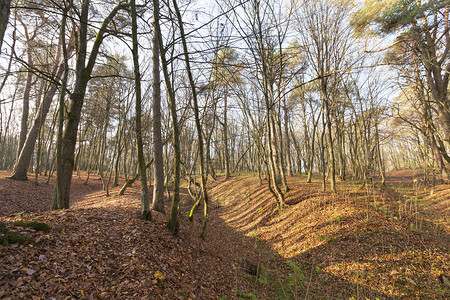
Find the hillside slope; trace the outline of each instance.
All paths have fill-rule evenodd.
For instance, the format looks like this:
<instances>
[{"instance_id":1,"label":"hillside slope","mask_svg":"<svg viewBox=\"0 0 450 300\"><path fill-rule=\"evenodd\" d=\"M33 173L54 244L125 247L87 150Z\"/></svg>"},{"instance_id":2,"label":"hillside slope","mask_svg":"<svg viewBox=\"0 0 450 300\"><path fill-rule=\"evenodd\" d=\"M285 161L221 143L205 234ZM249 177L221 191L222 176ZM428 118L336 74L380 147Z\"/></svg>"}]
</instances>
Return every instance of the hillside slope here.
<instances>
[{"instance_id":1,"label":"hillside slope","mask_svg":"<svg viewBox=\"0 0 450 300\"><path fill-rule=\"evenodd\" d=\"M340 183L338 194L322 193L319 181L308 185L303 177L289 178L288 207L281 215L275 209L275 202L265 185L259 187L257 179L247 176L235 176L227 181L210 182L211 207L207 239L200 240L200 212L193 224L184 216L192 204L186 193L182 193L181 220L179 237L171 236L166 227L167 215L153 212L153 222L138 220L139 202L139 186L135 185L123 196L106 197L97 178L92 180L87 187L76 179L72 188L74 202L70 210L47 212L52 188L42 183L37 187L31 182L18 182L5 179L7 173L2 173L0 180L1 199L4 212L35 211L0 218L10 232L20 233L29 239L22 245L12 244L0 247L0 298L12 299L134 299L350 299L443 298L450 296L448 289L441 285L437 278L442 273L448 274L450 260L448 235L442 231L426 233L412 227L394 209L396 204L391 191L348 183ZM42 232L13 225L18 221L44 221L51 226L50 232ZM111 195L118 191L114 188Z\"/></svg>"},{"instance_id":2,"label":"hillside slope","mask_svg":"<svg viewBox=\"0 0 450 300\"><path fill-rule=\"evenodd\" d=\"M287 194L286 201L290 206L283 214L274 213L275 204L266 186L259 186L256 179L249 177L239 177L230 182L223 183L214 187L212 191L222 208L219 215L228 224L243 234L270 246L279 256L294 262L299 266L304 277L292 298L327 298L392 298L444 298L450 296L448 288L443 287L437 279L440 274L449 274L449 236L441 231L428 234L413 226L408 227L405 216L401 217L394 208L399 206L396 199L386 198L390 195L385 188L367 186L363 189L360 184L340 183L337 195L321 192L320 182L306 184L305 179L291 178L288 183L291 190ZM270 267L270 261L266 258L259 263ZM270 272L277 274L282 273L275 266ZM448 211L443 210L440 217L445 219Z\"/></svg>"}]
</instances>

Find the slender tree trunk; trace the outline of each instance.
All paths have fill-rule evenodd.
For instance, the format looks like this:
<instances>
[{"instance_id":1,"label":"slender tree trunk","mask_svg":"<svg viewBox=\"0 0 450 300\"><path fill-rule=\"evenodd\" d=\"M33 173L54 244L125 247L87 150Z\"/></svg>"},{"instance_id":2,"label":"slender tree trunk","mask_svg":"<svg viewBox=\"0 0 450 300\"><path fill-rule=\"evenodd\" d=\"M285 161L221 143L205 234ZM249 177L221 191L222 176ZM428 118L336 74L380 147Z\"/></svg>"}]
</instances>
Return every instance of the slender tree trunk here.
<instances>
[{"instance_id":1,"label":"slender tree trunk","mask_svg":"<svg viewBox=\"0 0 450 300\"><path fill-rule=\"evenodd\" d=\"M55 187L51 205L52 210L67 208L69 207L69 191L66 191L66 199L65 197L64 190L70 187L70 179L69 182L68 187L63 178L63 160L62 156L63 138L63 130L65 111L65 98L69 68L68 63L68 53L67 53L65 36L66 32L66 26L67 14L70 8L71 7L65 7L63 14L61 28L61 46L63 50L63 56L64 70L60 95L59 100L58 126L56 150L56 166L57 174ZM87 22L87 11L84 11L86 20ZM87 7L83 9L87 10Z\"/></svg>"},{"instance_id":2,"label":"slender tree trunk","mask_svg":"<svg viewBox=\"0 0 450 300\"><path fill-rule=\"evenodd\" d=\"M39 129L44 121L49 111L52 102L58 88L56 84L52 84L50 88L45 95L44 99L41 103L41 105L34 119L33 124L26 138L14 169L14 172L10 179L27 180L27 173L33 153L36 141L39 131ZM56 74L56 78L60 78L64 71L64 63L58 66L58 70Z\"/></svg>"},{"instance_id":3,"label":"slender tree trunk","mask_svg":"<svg viewBox=\"0 0 450 300\"><path fill-rule=\"evenodd\" d=\"M44 118L43 120L42 118L40 122L41 124L38 130L38 146L36 154L36 158L35 175L35 185L38 185L38 178L40 174L41 162L44 159L41 159L42 140L43 136L43 132L42 127L43 129ZM44 87L45 88L44 84L42 84L40 90L38 97L38 99L41 99L43 91ZM38 114L39 110L35 113ZM38 108L41 108L40 104ZM43 102L43 99L40 101Z\"/></svg>"},{"instance_id":4,"label":"slender tree trunk","mask_svg":"<svg viewBox=\"0 0 450 300\"><path fill-rule=\"evenodd\" d=\"M207 165L206 170L206 177L209 173L213 179L214 180L216 180L216 175L212 159L211 158L211 150L210 152L211 145L211 141L212 135L214 131L216 122L216 103L214 97L214 95L212 95L213 106L212 117L212 123L210 126L206 126L208 131L209 130L207 134L205 143L206 153L206 161ZM214 94L214 90L213 93L211 94Z\"/></svg>"},{"instance_id":5,"label":"slender tree trunk","mask_svg":"<svg viewBox=\"0 0 450 300\"><path fill-rule=\"evenodd\" d=\"M290 147L289 123L289 117L287 105L286 101L285 96L283 96L284 104L283 108L284 110L284 119L285 123L284 125L285 145L285 149L287 165L287 175L289 176L293 176L292 163Z\"/></svg>"},{"instance_id":6,"label":"slender tree trunk","mask_svg":"<svg viewBox=\"0 0 450 300\"><path fill-rule=\"evenodd\" d=\"M230 176L230 157L229 150L228 129L228 114L227 116L228 110L228 106L227 102L228 98L228 89L226 86L224 94L224 116L223 129L224 149L224 153L225 173L225 180L228 180Z\"/></svg>"},{"instance_id":7,"label":"slender tree trunk","mask_svg":"<svg viewBox=\"0 0 450 300\"><path fill-rule=\"evenodd\" d=\"M286 154L283 148L283 136L282 132L281 123L279 120L278 116L280 115L280 111L278 111L276 116L274 115L273 119L275 131L274 130L274 135L277 136L277 148L276 146L277 151L276 151L278 159L278 166L280 174L281 183L283 187L283 193L286 194L289 190L289 188L287 184L286 173L286 169L285 167L286 163L285 158L285 154Z\"/></svg>"},{"instance_id":8,"label":"slender tree trunk","mask_svg":"<svg viewBox=\"0 0 450 300\"><path fill-rule=\"evenodd\" d=\"M46 176L48 171L50 167L50 158L52 151L53 138L54 136L56 123L57 119L57 116L58 114L56 109L55 112L52 118L52 124L50 130L50 134L49 132L46 144L46 150L47 148L45 167L44 176Z\"/></svg>"},{"instance_id":9,"label":"slender tree trunk","mask_svg":"<svg viewBox=\"0 0 450 300\"><path fill-rule=\"evenodd\" d=\"M180 167L181 150L180 149L180 136L178 123L175 93L171 84L171 79L169 74L167 61L165 56L166 54L164 49L159 20L159 6L155 5L155 0L153 4L154 21L160 52L162 66L166 88L169 98L169 108L171 113L172 123L172 134L174 154L173 161L174 168L173 183L173 194L168 224L169 229L173 235L176 235L179 229L178 215L179 209L179 203Z\"/></svg>"},{"instance_id":10,"label":"slender tree trunk","mask_svg":"<svg viewBox=\"0 0 450 300\"><path fill-rule=\"evenodd\" d=\"M18 159L20 155L27 136L29 108L30 94L32 82L33 74L30 69L27 73L27 77L26 84L23 96L22 108L21 125L20 133L19 138L19 142L17 154ZM28 68L32 68L33 63L32 58L30 41L27 41L27 46Z\"/></svg>"},{"instance_id":11,"label":"slender tree trunk","mask_svg":"<svg viewBox=\"0 0 450 300\"><path fill-rule=\"evenodd\" d=\"M143 152L142 132L141 117L142 113L141 104L141 81L139 68L139 64L137 30L137 21L135 0L131 0L132 33L132 40L133 48L132 46L134 68L135 86L135 91L136 97L135 101L136 113L136 139L139 173L141 184L141 218L145 220L151 220L151 211L149 207L147 177L146 173L144 151Z\"/></svg>"},{"instance_id":12,"label":"slender tree trunk","mask_svg":"<svg viewBox=\"0 0 450 300\"><path fill-rule=\"evenodd\" d=\"M328 153L330 181L330 188L333 193L337 192L336 191L335 180L335 158L333 145L332 134L332 127L331 120L330 103L329 98L324 89L322 89L322 91L324 99L323 98L324 103L323 105L324 109L323 113L325 114L326 118L327 133L326 135L328 147ZM322 84L322 88L323 88L324 84L323 82ZM322 82L324 81L323 79Z\"/></svg>"},{"instance_id":13,"label":"slender tree trunk","mask_svg":"<svg viewBox=\"0 0 450 300\"><path fill-rule=\"evenodd\" d=\"M116 153L116 157L115 161L114 170L115 175L114 176L114 180L113 187L118 186L119 170L119 164L123 146L123 139L125 124L125 120L119 120L119 124L120 128L118 139L116 147L117 147Z\"/></svg>"},{"instance_id":14,"label":"slender tree trunk","mask_svg":"<svg viewBox=\"0 0 450 300\"><path fill-rule=\"evenodd\" d=\"M153 65L152 74L152 83L153 87L152 94L153 101L152 105L153 115L153 148L154 170L154 184L152 210L164 213L164 172L163 147L161 133L161 95L160 78L159 49L155 25L153 22L152 55L152 61ZM154 0L156 6L159 6L159 0Z\"/></svg>"},{"instance_id":15,"label":"slender tree trunk","mask_svg":"<svg viewBox=\"0 0 450 300\"><path fill-rule=\"evenodd\" d=\"M0 86L0 95L5 85L10 74L12 63L15 53L15 48L17 37L16 39L17 26L14 25L12 36L13 39L11 47L11 51L6 72L5 72L2 80ZM0 7L0 23L3 22L3 20L8 20L7 16L4 17L2 13L4 13L3 11L4 7ZM0 36L1 36L0 43L0 56L1 54L1 49L2 39L3 39L1 31L2 29L0 28ZM2 5L2 1L11 1L9 0L0 0L0 6ZM5 28L6 30L7 21L5 24ZM9 8L9 3L8 5L8 10ZM0 24L0 27L3 25L1 24ZM16 93L15 91L14 94Z\"/></svg>"},{"instance_id":16,"label":"slender tree trunk","mask_svg":"<svg viewBox=\"0 0 450 300\"><path fill-rule=\"evenodd\" d=\"M105 156L106 156L107 144L107 133L109 121L109 117L111 106L111 102L108 98L106 105L105 112L105 116L102 131L102 135L100 151L101 151L99 167L99 173L102 180L103 182L103 176Z\"/></svg>"},{"instance_id":17,"label":"slender tree trunk","mask_svg":"<svg viewBox=\"0 0 450 300\"><path fill-rule=\"evenodd\" d=\"M325 133L326 129L325 124L326 126L325 120L324 113L322 113L322 129L320 145L320 156L322 167L322 184L323 190L325 193L326 189L326 171L325 152Z\"/></svg>"},{"instance_id":18,"label":"slender tree trunk","mask_svg":"<svg viewBox=\"0 0 450 300\"><path fill-rule=\"evenodd\" d=\"M375 127L376 143L377 151L378 157L377 155L378 161L381 177L381 183L384 187L385 183L385 174L383 161L381 153L380 141L379 136L378 124L378 120L376 120Z\"/></svg>"},{"instance_id":19,"label":"slender tree trunk","mask_svg":"<svg viewBox=\"0 0 450 300\"><path fill-rule=\"evenodd\" d=\"M198 145L198 150L200 165L201 189L204 202L204 216L202 224L202 230L201 237L205 239L206 233L209 201L207 191L206 184L205 167L204 150L203 133L200 120L197 93L190 65L189 55L187 46L186 37L184 33L184 26L182 20L181 14L178 8L176 0L173 0L173 2L179 25L181 38L183 46L186 67L192 93L192 97L194 108L194 114L196 127L197 131Z\"/></svg>"}]
</instances>

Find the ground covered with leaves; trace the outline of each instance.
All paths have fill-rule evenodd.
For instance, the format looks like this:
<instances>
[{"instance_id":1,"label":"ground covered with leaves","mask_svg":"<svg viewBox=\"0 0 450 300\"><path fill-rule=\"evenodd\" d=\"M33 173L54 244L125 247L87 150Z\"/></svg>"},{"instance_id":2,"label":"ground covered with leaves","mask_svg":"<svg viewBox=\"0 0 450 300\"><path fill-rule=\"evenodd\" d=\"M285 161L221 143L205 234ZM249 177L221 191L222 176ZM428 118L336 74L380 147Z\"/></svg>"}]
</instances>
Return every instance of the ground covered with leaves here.
<instances>
[{"instance_id":1,"label":"ground covered with leaves","mask_svg":"<svg viewBox=\"0 0 450 300\"><path fill-rule=\"evenodd\" d=\"M375 184L339 183L337 195L321 191L319 180L307 185L305 177L290 178L286 199L289 207L281 213L276 211L275 202L264 182L261 187L257 179L249 176L235 176L227 181L210 181L211 205L208 232L205 240L200 239L200 214L192 224L185 216L192 204L186 192L182 194L179 236L173 237L166 228L167 216L153 211L153 221L139 220L139 187L137 183L122 196L115 196L119 187L112 188L110 197L106 197L100 181L94 177L84 186L84 178L74 177L71 209L48 212L53 184L14 181L7 179L9 172L0 172L0 237L5 241L0 248L0 298L5 299L298 299L366 299L394 299L398 298L443 299L450 297L449 289L438 281L439 274L449 274L449 207L448 186L438 185L432 193L416 183L415 173L394 174L386 187ZM29 221L49 224L49 229L27 225ZM12 243L21 237L21 244Z\"/></svg>"}]
</instances>

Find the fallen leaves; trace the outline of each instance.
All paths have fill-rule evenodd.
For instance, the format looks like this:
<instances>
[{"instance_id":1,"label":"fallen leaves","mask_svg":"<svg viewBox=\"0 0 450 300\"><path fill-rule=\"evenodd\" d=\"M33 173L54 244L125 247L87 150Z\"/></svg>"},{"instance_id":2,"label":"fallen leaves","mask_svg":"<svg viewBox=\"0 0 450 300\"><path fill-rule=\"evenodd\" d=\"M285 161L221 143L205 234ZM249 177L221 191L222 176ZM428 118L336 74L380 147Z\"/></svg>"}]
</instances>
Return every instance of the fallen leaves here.
<instances>
[{"instance_id":1,"label":"fallen leaves","mask_svg":"<svg viewBox=\"0 0 450 300\"><path fill-rule=\"evenodd\" d=\"M244 295L257 295L259 299L274 299L277 295L273 286L259 284L238 266L247 258L277 277L271 279L274 285L290 278L285 263L285 257L296 263L308 281L309 297L324 298L352 297L357 292L370 298L380 297L435 298L443 294L436 279L449 263L448 247L434 237L410 230L400 221L391 219L380 210L366 205L367 195L348 184L341 186L340 194L334 196L321 192L319 184L306 184L299 178L290 179L291 192L286 195L291 207L281 215L274 213L274 203L267 188L261 188L255 178L240 176L226 182L216 181L211 188L210 195L216 206L211 211L206 241L199 239L201 226L181 218L179 237L171 236L166 227L167 216L154 212L154 221L148 222L138 219L139 203L139 186L129 188L126 196L106 198L99 182L92 180L88 187L75 179L73 189L75 201L69 210L47 212L51 191L39 190L41 202L32 202L36 211L0 218L8 229L23 234L28 240L22 245L0 246L0 298L23 299L63 299L67 298L128 299L215 299L222 297L233 299L239 290ZM9 204L0 191L0 200L5 200L4 210L9 213L30 209L16 205L26 201L29 194L22 192L28 188L18 188L18 184L0 177L0 190L18 189L8 193L17 204ZM33 221L49 223L51 229L48 233L13 225L18 220L25 222ZM182 212L188 211L190 203L185 198Z\"/></svg>"},{"instance_id":2,"label":"fallen leaves","mask_svg":"<svg viewBox=\"0 0 450 300\"><path fill-rule=\"evenodd\" d=\"M100 189L93 193L87 193L69 210L50 212L31 212L13 216L0 218L6 225L8 229L19 231L35 242L27 242L23 245L12 245L0 248L0 289L6 296L18 299L32 299L38 297L45 299L76 298L121 299L125 298L136 299L162 298L167 299L215 299L221 296L232 297L232 289L229 282L230 270L227 265L212 254L193 250L191 243L194 242L199 246L203 243L199 238L198 228L186 220L180 220L186 230L177 237L173 237L166 228L166 216L156 213L152 222L143 221L138 218L139 204L139 191L135 188L130 188L126 196L106 198ZM27 227L15 227L13 223L19 220L23 222L36 221L45 222L51 226L50 232L37 231ZM216 285L198 284L211 280L220 284ZM180 290L190 290L189 297L182 296ZM219 268L219 272L211 273L210 268ZM17 200L22 197L19 189L16 193Z\"/></svg>"}]
</instances>

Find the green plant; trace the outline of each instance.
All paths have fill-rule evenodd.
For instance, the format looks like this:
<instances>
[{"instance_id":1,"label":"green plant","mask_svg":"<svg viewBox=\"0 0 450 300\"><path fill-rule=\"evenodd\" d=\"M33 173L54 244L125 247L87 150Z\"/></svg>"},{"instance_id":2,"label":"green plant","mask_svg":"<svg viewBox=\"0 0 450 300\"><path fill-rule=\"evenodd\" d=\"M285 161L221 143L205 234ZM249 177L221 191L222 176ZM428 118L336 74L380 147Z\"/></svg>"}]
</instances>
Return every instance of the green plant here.
<instances>
[{"instance_id":1,"label":"green plant","mask_svg":"<svg viewBox=\"0 0 450 300\"><path fill-rule=\"evenodd\" d=\"M333 216L335 217L331 217L333 218L329 223L330 226L332 223L340 223L341 221L341 217L339 216Z\"/></svg>"},{"instance_id":2,"label":"green plant","mask_svg":"<svg viewBox=\"0 0 450 300\"><path fill-rule=\"evenodd\" d=\"M236 291L235 291L237 296L241 298L242 299L248 299L257 300L257 296L252 293L245 292L244 290L238 290Z\"/></svg>"},{"instance_id":3,"label":"green plant","mask_svg":"<svg viewBox=\"0 0 450 300\"><path fill-rule=\"evenodd\" d=\"M307 280L300 268L295 262L288 260L286 262L289 267L289 273L286 281L283 281L278 277L279 286L277 290L278 298L281 299L298 299L298 295L299 291L307 285Z\"/></svg>"},{"instance_id":4,"label":"green plant","mask_svg":"<svg viewBox=\"0 0 450 300\"><path fill-rule=\"evenodd\" d=\"M179 291L179 294L184 297L188 297L189 295L187 292L183 291Z\"/></svg>"},{"instance_id":5,"label":"green plant","mask_svg":"<svg viewBox=\"0 0 450 300\"><path fill-rule=\"evenodd\" d=\"M374 204L370 204L370 206L376 210L380 211L385 214L389 214L389 210L386 206Z\"/></svg>"},{"instance_id":6,"label":"green plant","mask_svg":"<svg viewBox=\"0 0 450 300\"><path fill-rule=\"evenodd\" d=\"M321 241L325 241L329 239L329 235L327 234L323 234L325 235L319 235L317 236Z\"/></svg>"},{"instance_id":7,"label":"green plant","mask_svg":"<svg viewBox=\"0 0 450 300\"><path fill-rule=\"evenodd\" d=\"M295 262L288 260L287 263L291 269L291 271L288 278L289 286L297 289L301 284L302 286L306 284L306 278L302 272L300 268Z\"/></svg>"},{"instance_id":8,"label":"green plant","mask_svg":"<svg viewBox=\"0 0 450 300\"><path fill-rule=\"evenodd\" d=\"M268 285L270 276L270 272L266 267L262 266L261 266L258 278L258 282L261 284L266 285Z\"/></svg>"}]
</instances>

